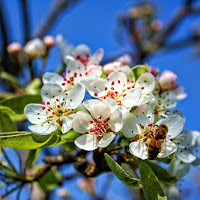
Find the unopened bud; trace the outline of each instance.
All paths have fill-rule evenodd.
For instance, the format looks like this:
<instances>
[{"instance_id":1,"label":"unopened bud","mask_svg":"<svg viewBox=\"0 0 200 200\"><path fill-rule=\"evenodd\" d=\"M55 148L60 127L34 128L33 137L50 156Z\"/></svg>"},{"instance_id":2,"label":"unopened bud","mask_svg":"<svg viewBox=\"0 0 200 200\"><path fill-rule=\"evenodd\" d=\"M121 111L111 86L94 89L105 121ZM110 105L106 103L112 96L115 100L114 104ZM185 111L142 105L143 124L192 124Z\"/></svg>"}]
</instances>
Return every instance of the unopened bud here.
<instances>
[{"instance_id":1,"label":"unopened bud","mask_svg":"<svg viewBox=\"0 0 200 200\"><path fill-rule=\"evenodd\" d=\"M131 70L131 68L127 65L122 65L121 62L111 62L113 63L109 63L104 66L103 70L106 75L108 75L112 72L116 71L118 72L122 72L126 74L130 72Z\"/></svg>"},{"instance_id":2,"label":"unopened bud","mask_svg":"<svg viewBox=\"0 0 200 200\"><path fill-rule=\"evenodd\" d=\"M125 54L123 55L116 60L116 61L120 62L124 65L132 65L132 59L130 55L129 54Z\"/></svg>"},{"instance_id":3,"label":"unopened bud","mask_svg":"<svg viewBox=\"0 0 200 200\"><path fill-rule=\"evenodd\" d=\"M154 20L151 24L151 28L155 31L160 31L163 26L163 25L162 21L158 20Z\"/></svg>"},{"instance_id":4,"label":"unopened bud","mask_svg":"<svg viewBox=\"0 0 200 200\"><path fill-rule=\"evenodd\" d=\"M162 74L161 75L159 81L161 88L165 90L172 90L176 88L177 88L177 83L176 85L177 78L176 74L172 73L174 72L168 71L166 71Z\"/></svg>"},{"instance_id":5,"label":"unopened bud","mask_svg":"<svg viewBox=\"0 0 200 200\"><path fill-rule=\"evenodd\" d=\"M45 36L47 37L44 37L43 41L45 46L49 48L53 47L55 45L55 41L54 37L50 36Z\"/></svg>"},{"instance_id":6,"label":"unopened bud","mask_svg":"<svg viewBox=\"0 0 200 200\"><path fill-rule=\"evenodd\" d=\"M22 49L22 48L21 44L17 42L12 42L14 43L9 44L7 48L7 50L9 54L18 54Z\"/></svg>"},{"instance_id":7,"label":"unopened bud","mask_svg":"<svg viewBox=\"0 0 200 200\"><path fill-rule=\"evenodd\" d=\"M155 68L152 66L148 66L148 71L156 77L159 73L159 71Z\"/></svg>"}]
</instances>

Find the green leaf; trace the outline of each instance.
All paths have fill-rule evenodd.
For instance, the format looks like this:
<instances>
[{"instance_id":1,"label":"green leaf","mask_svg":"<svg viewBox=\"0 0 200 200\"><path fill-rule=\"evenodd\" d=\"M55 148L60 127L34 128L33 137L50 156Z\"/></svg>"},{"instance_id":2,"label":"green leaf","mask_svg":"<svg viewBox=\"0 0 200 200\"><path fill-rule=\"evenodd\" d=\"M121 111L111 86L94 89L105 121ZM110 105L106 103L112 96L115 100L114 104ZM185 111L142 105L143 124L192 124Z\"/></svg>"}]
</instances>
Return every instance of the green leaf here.
<instances>
[{"instance_id":1,"label":"green leaf","mask_svg":"<svg viewBox=\"0 0 200 200\"><path fill-rule=\"evenodd\" d=\"M154 173L150 166L144 161L140 160L139 163L139 168L141 179L142 181L144 194L146 199L149 200L165 200L167 199L157 179L157 178Z\"/></svg>"},{"instance_id":2,"label":"green leaf","mask_svg":"<svg viewBox=\"0 0 200 200\"><path fill-rule=\"evenodd\" d=\"M61 134L60 137L65 140L74 140L82 134L80 134L78 133L73 130L71 130L65 134Z\"/></svg>"},{"instance_id":3,"label":"green leaf","mask_svg":"<svg viewBox=\"0 0 200 200\"><path fill-rule=\"evenodd\" d=\"M35 78L28 86L26 89L27 93L30 94L37 95L38 94L39 95L41 91L41 87L42 83L40 78Z\"/></svg>"},{"instance_id":4,"label":"green leaf","mask_svg":"<svg viewBox=\"0 0 200 200\"><path fill-rule=\"evenodd\" d=\"M29 151L25 164L25 167L28 168L32 167L35 162L36 162L39 155L41 151L41 149L34 149Z\"/></svg>"},{"instance_id":5,"label":"green leaf","mask_svg":"<svg viewBox=\"0 0 200 200\"><path fill-rule=\"evenodd\" d=\"M163 158L156 158L156 160L157 160L164 163L169 164L176 158L175 155L175 153L171 154L170 156Z\"/></svg>"},{"instance_id":6,"label":"green leaf","mask_svg":"<svg viewBox=\"0 0 200 200\"><path fill-rule=\"evenodd\" d=\"M10 118L8 114L7 116L7 114L0 111L0 131L3 132L7 132L16 131L16 127L12 120Z\"/></svg>"},{"instance_id":7,"label":"green leaf","mask_svg":"<svg viewBox=\"0 0 200 200\"><path fill-rule=\"evenodd\" d=\"M34 133L28 132L19 132L15 131L17 132L0 133L0 146L10 147L16 149L36 149L38 148L52 146L64 143L64 142L59 136L59 135L50 134L48 135L39 135Z\"/></svg>"},{"instance_id":8,"label":"green leaf","mask_svg":"<svg viewBox=\"0 0 200 200\"><path fill-rule=\"evenodd\" d=\"M46 193L52 190L53 189L61 182L62 178L61 174L59 172L52 169L49 171L41 178L40 179L38 182L38 183L43 191Z\"/></svg>"},{"instance_id":9,"label":"green leaf","mask_svg":"<svg viewBox=\"0 0 200 200\"><path fill-rule=\"evenodd\" d=\"M0 106L3 106L8 107L16 114L22 114L24 113L24 109L27 104L32 103L41 103L42 101L41 96L37 95L22 95L20 96L19 96L3 100L0 102Z\"/></svg>"},{"instance_id":10,"label":"green leaf","mask_svg":"<svg viewBox=\"0 0 200 200\"><path fill-rule=\"evenodd\" d=\"M160 181L166 184L174 184L178 182L178 179L174 176L173 176L166 170L160 166L148 160L144 161L149 165L157 177Z\"/></svg>"},{"instance_id":11,"label":"green leaf","mask_svg":"<svg viewBox=\"0 0 200 200\"><path fill-rule=\"evenodd\" d=\"M104 155L108 165L114 174L125 184L130 187L135 188L140 188L142 187L139 181L139 179L134 178L129 175L119 164L115 161L106 153L104 153Z\"/></svg>"},{"instance_id":12,"label":"green leaf","mask_svg":"<svg viewBox=\"0 0 200 200\"><path fill-rule=\"evenodd\" d=\"M146 64L144 65L137 65L132 68L132 72L134 76L135 81L143 74L147 72L148 72L148 67L147 69L148 65Z\"/></svg>"}]
</instances>

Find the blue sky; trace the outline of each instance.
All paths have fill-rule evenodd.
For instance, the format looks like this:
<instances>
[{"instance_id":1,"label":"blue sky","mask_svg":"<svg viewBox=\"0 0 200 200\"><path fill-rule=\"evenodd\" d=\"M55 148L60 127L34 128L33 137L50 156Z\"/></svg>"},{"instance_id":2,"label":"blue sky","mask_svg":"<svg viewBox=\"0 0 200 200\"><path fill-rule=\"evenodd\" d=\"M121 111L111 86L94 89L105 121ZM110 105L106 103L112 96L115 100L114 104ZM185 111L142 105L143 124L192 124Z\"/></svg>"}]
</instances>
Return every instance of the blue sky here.
<instances>
[{"instance_id":1,"label":"blue sky","mask_svg":"<svg viewBox=\"0 0 200 200\"><path fill-rule=\"evenodd\" d=\"M122 12L133 3L136 3L140 1L118 0L83 0L75 6L63 14L49 33L54 36L61 33L66 40L70 43L76 45L83 43L87 44L93 51L101 47L104 48L106 58L114 52L118 52L127 48L120 45L113 36L114 31L116 24L117 15ZM185 87L188 97L183 101L178 104L178 108L181 109L186 117L186 123L185 127L189 129L199 130L199 120L200 108L199 104L200 100L200 80L199 76L200 72L200 56L198 56L195 50L195 46L169 52L161 51L150 57L145 60L148 64L160 69L160 71L171 70L178 75L178 84ZM8 1L4 1L10 21L9 27L12 38L12 41L22 41L22 37L23 33L22 24L20 20L20 7L17 0L10 0ZM30 0L28 5L30 10L29 13L31 17L31 32L33 35L37 26L41 23L41 19L45 16L49 10L49 2L54 2L47 0ZM153 0L157 11L157 15L159 19L163 20L164 24L168 22L172 17L178 6L184 1L182 0L165 1ZM200 21L200 17L192 16L183 21L178 28L176 34L172 37L170 37L170 42L180 37L183 38L187 38L192 28L191 24L197 21ZM58 48L54 48L51 52L47 65L47 71L52 71L60 65ZM115 179L112 188L116 185L125 188L119 181ZM194 200L197 189L197 187L191 197L189 198ZM120 196L127 194L120 191ZM68 186L73 189L73 184ZM189 177L194 176L192 172Z\"/></svg>"}]
</instances>

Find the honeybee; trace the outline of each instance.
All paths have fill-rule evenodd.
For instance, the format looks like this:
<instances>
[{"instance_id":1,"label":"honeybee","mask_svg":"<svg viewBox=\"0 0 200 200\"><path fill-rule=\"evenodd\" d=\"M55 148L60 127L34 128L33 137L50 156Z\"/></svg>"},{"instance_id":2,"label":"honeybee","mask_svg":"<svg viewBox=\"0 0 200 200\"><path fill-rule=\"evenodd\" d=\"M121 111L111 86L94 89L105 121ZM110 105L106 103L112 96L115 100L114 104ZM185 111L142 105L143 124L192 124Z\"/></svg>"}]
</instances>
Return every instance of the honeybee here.
<instances>
[{"instance_id":1,"label":"honeybee","mask_svg":"<svg viewBox=\"0 0 200 200\"><path fill-rule=\"evenodd\" d=\"M165 144L165 140L168 132L168 127L165 125L158 125L160 126L155 126L151 132L150 136L149 134L149 139L147 141L148 150L147 148L148 157L151 161L152 160L156 159L157 155L162 151L160 150L165 150L163 149L162 149Z\"/></svg>"}]
</instances>

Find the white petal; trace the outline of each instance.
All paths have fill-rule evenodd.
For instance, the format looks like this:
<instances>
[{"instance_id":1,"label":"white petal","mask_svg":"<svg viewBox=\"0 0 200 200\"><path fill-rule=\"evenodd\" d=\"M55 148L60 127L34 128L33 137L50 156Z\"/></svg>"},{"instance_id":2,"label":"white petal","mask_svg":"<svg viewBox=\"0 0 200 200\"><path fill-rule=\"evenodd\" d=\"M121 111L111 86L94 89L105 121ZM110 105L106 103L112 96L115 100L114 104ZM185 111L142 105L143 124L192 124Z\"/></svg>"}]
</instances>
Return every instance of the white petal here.
<instances>
[{"instance_id":1,"label":"white petal","mask_svg":"<svg viewBox=\"0 0 200 200\"><path fill-rule=\"evenodd\" d=\"M138 120L136 116L134 114L130 113L125 113L127 114L124 114L123 118L124 122L123 127L121 131L125 137L130 138L132 138L138 134L139 132L137 124L138 124Z\"/></svg>"},{"instance_id":2,"label":"white petal","mask_svg":"<svg viewBox=\"0 0 200 200\"><path fill-rule=\"evenodd\" d=\"M184 92L184 88L183 87L179 87L173 91L175 93L177 101L178 100L182 100L186 98L187 96L186 92L185 94Z\"/></svg>"},{"instance_id":3,"label":"white petal","mask_svg":"<svg viewBox=\"0 0 200 200\"><path fill-rule=\"evenodd\" d=\"M125 92L126 95L123 98L123 96L119 99L124 106L132 108L132 107L136 105L136 104L140 98L141 94L141 89L139 88L135 88L137 89L130 89Z\"/></svg>"},{"instance_id":4,"label":"white petal","mask_svg":"<svg viewBox=\"0 0 200 200\"><path fill-rule=\"evenodd\" d=\"M105 93L106 80L101 78L96 78L94 79L86 79L85 81L85 85L88 92L89 92L91 96L96 98L101 97L102 97L103 93L104 95ZM97 96L94 94L97 93Z\"/></svg>"},{"instance_id":5,"label":"white petal","mask_svg":"<svg viewBox=\"0 0 200 200\"><path fill-rule=\"evenodd\" d=\"M181 116L177 115L171 115L167 117L167 118L159 120L156 124L159 125L166 125L168 128L168 132L167 137L168 139L172 139L176 137L180 134L183 129L184 124L184 120Z\"/></svg>"},{"instance_id":6,"label":"white petal","mask_svg":"<svg viewBox=\"0 0 200 200\"><path fill-rule=\"evenodd\" d=\"M43 105L41 104L29 104L25 107L24 112L29 121L34 124L39 124L45 122L47 120L48 112L46 109L44 111L42 108Z\"/></svg>"},{"instance_id":7,"label":"white petal","mask_svg":"<svg viewBox=\"0 0 200 200\"><path fill-rule=\"evenodd\" d=\"M66 96L62 89L58 84L53 84L50 83L46 84L42 87L41 92L42 99L44 100L46 105L49 105L46 103L48 102L50 103L49 106L53 107L58 104L60 104L64 102L66 97L64 96ZM60 101L56 101L57 98Z\"/></svg>"},{"instance_id":8,"label":"white petal","mask_svg":"<svg viewBox=\"0 0 200 200\"><path fill-rule=\"evenodd\" d=\"M56 83L60 85L61 86L64 80L63 77L55 73L50 73L48 72L44 74L42 78L43 84L52 83Z\"/></svg>"},{"instance_id":9,"label":"white petal","mask_svg":"<svg viewBox=\"0 0 200 200\"><path fill-rule=\"evenodd\" d=\"M193 155L190 151L186 149L178 148L178 151L177 149L176 154L177 158L186 163L190 163L196 160L196 156Z\"/></svg>"},{"instance_id":10,"label":"white petal","mask_svg":"<svg viewBox=\"0 0 200 200\"><path fill-rule=\"evenodd\" d=\"M83 44L78 45L75 49L74 56L81 55L82 56L86 56L87 54L90 55L91 53L90 49L87 45Z\"/></svg>"},{"instance_id":11,"label":"white petal","mask_svg":"<svg viewBox=\"0 0 200 200\"><path fill-rule=\"evenodd\" d=\"M165 107L162 108L166 109L165 108L169 109L174 108L177 104L176 97L174 93L170 92L166 92L162 93L158 101L160 100L161 101L157 103L162 103L160 104Z\"/></svg>"},{"instance_id":12,"label":"white petal","mask_svg":"<svg viewBox=\"0 0 200 200\"><path fill-rule=\"evenodd\" d=\"M101 115L103 120L109 117L110 117L111 114L110 109L106 104L98 100L92 99L93 100L88 100L83 102L83 104L85 107L91 114L93 118L97 119L98 116Z\"/></svg>"},{"instance_id":13,"label":"white petal","mask_svg":"<svg viewBox=\"0 0 200 200\"><path fill-rule=\"evenodd\" d=\"M114 139L115 138L115 134L112 132L108 132L110 133L105 133L101 139L100 140L98 144L98 146L104 148L108 146Z\"/></svg>"},{"instance_id":14,"label":"white petal","mask_svg":"<svg viewBox=\"0 0 200 200\"><path fill-rule=\"evenodd\" d=\"M117 132L121 130L123 126L123 119L122 114L118 109L116 110L111 114L110 118L109 123L111 126L112 131Z\"/></svg>"},{"instance_id":15,"label":"white petal","mask_svg":"<svg viewBox=\"0 0 200 200\"><path fill-rule=\"evenodd\" d=\"M136 109L136 116L138 119L140 124L144 126L150 123L153 123L154 121L154 114L150 106L146 104L144 104L140 106Z\"/></svg>"},{"instance_id":16,"label":"white petal","mask_svg":"<svg viewBox=\"0 0 200 200\"><path fill-rule=\"evenodd\" d=\"M90 60L88 64L97 64L98 65L101 61L103 57L104 53L103 49L101 48L97 50L93 55Z\"/></svg>"},{"instance_id":17,"label":"white petal","mask_svg":"<svg viewBox=\"0 0 200 200\"><path fill-rule=\"evenodd\" d=\"M57 126L58 126L56 122L46 122L42 124L32 125L28 127L31 131L37 133L37 134L46 135L51 133L55 131L56 129L57 131Z\"/></svg>"},{"instance_id":18,"label":"white petal","mask_svg":"<svg viewBox=\"0 0 200 200\"><path fill-rule=\"evenodd\" d=\"M111 99L106 99L103 101L106 105L109 105L107 106L111 109L110 110L112 114L118 107L117 102L115 100Z\"/></svg>"},{"instance_id":19,"label":"white petal","mask_svg":"<svg viewBox=\"0 0 200 200\"><path fill-rule=\"evenodd\" d=\"M172 140L166 139L166 140L165 144L164 142L161 148L161 151L158 155L159 158L163 158L168 156L174 153L177 149L177 148L176 144L171 141Z\"/></svg>"},{"instance_id":20,"label":"white petal","mask_svg":"<svg viewBox=\"0 0 200 200\"><path fill-rule=\"evenodd\" d=\"M135 142L131 142L129 146L130 153L135 156L142 159L143 160L147 159L148 158L147 153L147 148L146 144L141 142L142 141L137 141Z\"/></svg>"},{"instance_id":21,"label":"white petal","mask_svg":"<svg viewBox=\"0 0 200 200\"><path fill-rule=\"evenodd\" d=\"M70 114L72 115L69 115L65 117L64 118L61 130L63 134L67 133L72 127L72 123L75 116L75 114Z\"/></svg>"},{"instance_id":22,"label":"white petal","mask_svg":"<svg viewBox=\"0 0 200 200\"><path fill-rule=\"evenodd\" d=\"M76 115L73 120L73 124L72 125L74 130L79 133L86 133L88 131L89 127L90 120L92 120L92 118L88 113L81 111L80 111L76 113Z\"/></svg>"},{"instance_id":23,"label":"white petal","mask_svg":"<svg viewBox=\"0 0 200 200\"><path fill-rule=\"evenodd\" d=\"M127 78L125 74L121 72L113 72L110 74L109 75L107 79L108 80L107 83L108 90L110 90L112 86L114 89L114 90L119 92L120 94L123 90L124 86L128 85L127 84Z\"/></svg>"},{"instance_id":24,"label":"white petal","mask_svg":"<svg viewBox=\"0 0 200 200\"><path fill-rule=\"evenodd\" d=\"M68 109L74 109L78 107L80 105L84 98L85 94L85 87L82 85L78 83L78 84L74 86L67 96L66 100L66 104Z\"/></svg>"},{"instance_id":25,"label":"white petal","mask_svg":"<svg viewBox=\"0 0 200 200\"><path fill-rule=\"evenodd\" d=\"M86 73L87 72L86 78L89 79L98 77L99 78L101 76L102 72L101 66L91 65L87 66L89 65L87 65Z\"/></svg>"},{"instance_id":26,"label":"white petal","mask_svg":"<svg viewBox=\"0 0 200 200\"><path fill-rule=\"evenodd\" d=\"M141 75L137 80L135 86L135 88L140 87L140 88L144 87L144 89L142 89L142 94L148 94L152 92L154 90L155 86L155 80L154 76L150 73L145 73Z\"/></svg>"},{"instance_id":27,"label":"white petal","mask_svg":"<svg viewBox=\"0 0 200 200\"><path fill-rule=\"evenodd\" d=\"M141 96L139 100L136 104L136 106L140 106L140 105L148 103L153 97L153 96L154 95L150 94L145 95L147 94L141 94Z\"/></svg>"},{"instance_id":28,"label":"white petal","mask_svg":"<svg viewBox=\"0 0 200 200\"><path fill-rule=\"evenodd\" d=\"M98 148L98 140L96 135L90 134L85 134L80 136L74 141L74 142L77 147L84 150L88 151L92 151Z\"/></svg>"}]
</instances>

